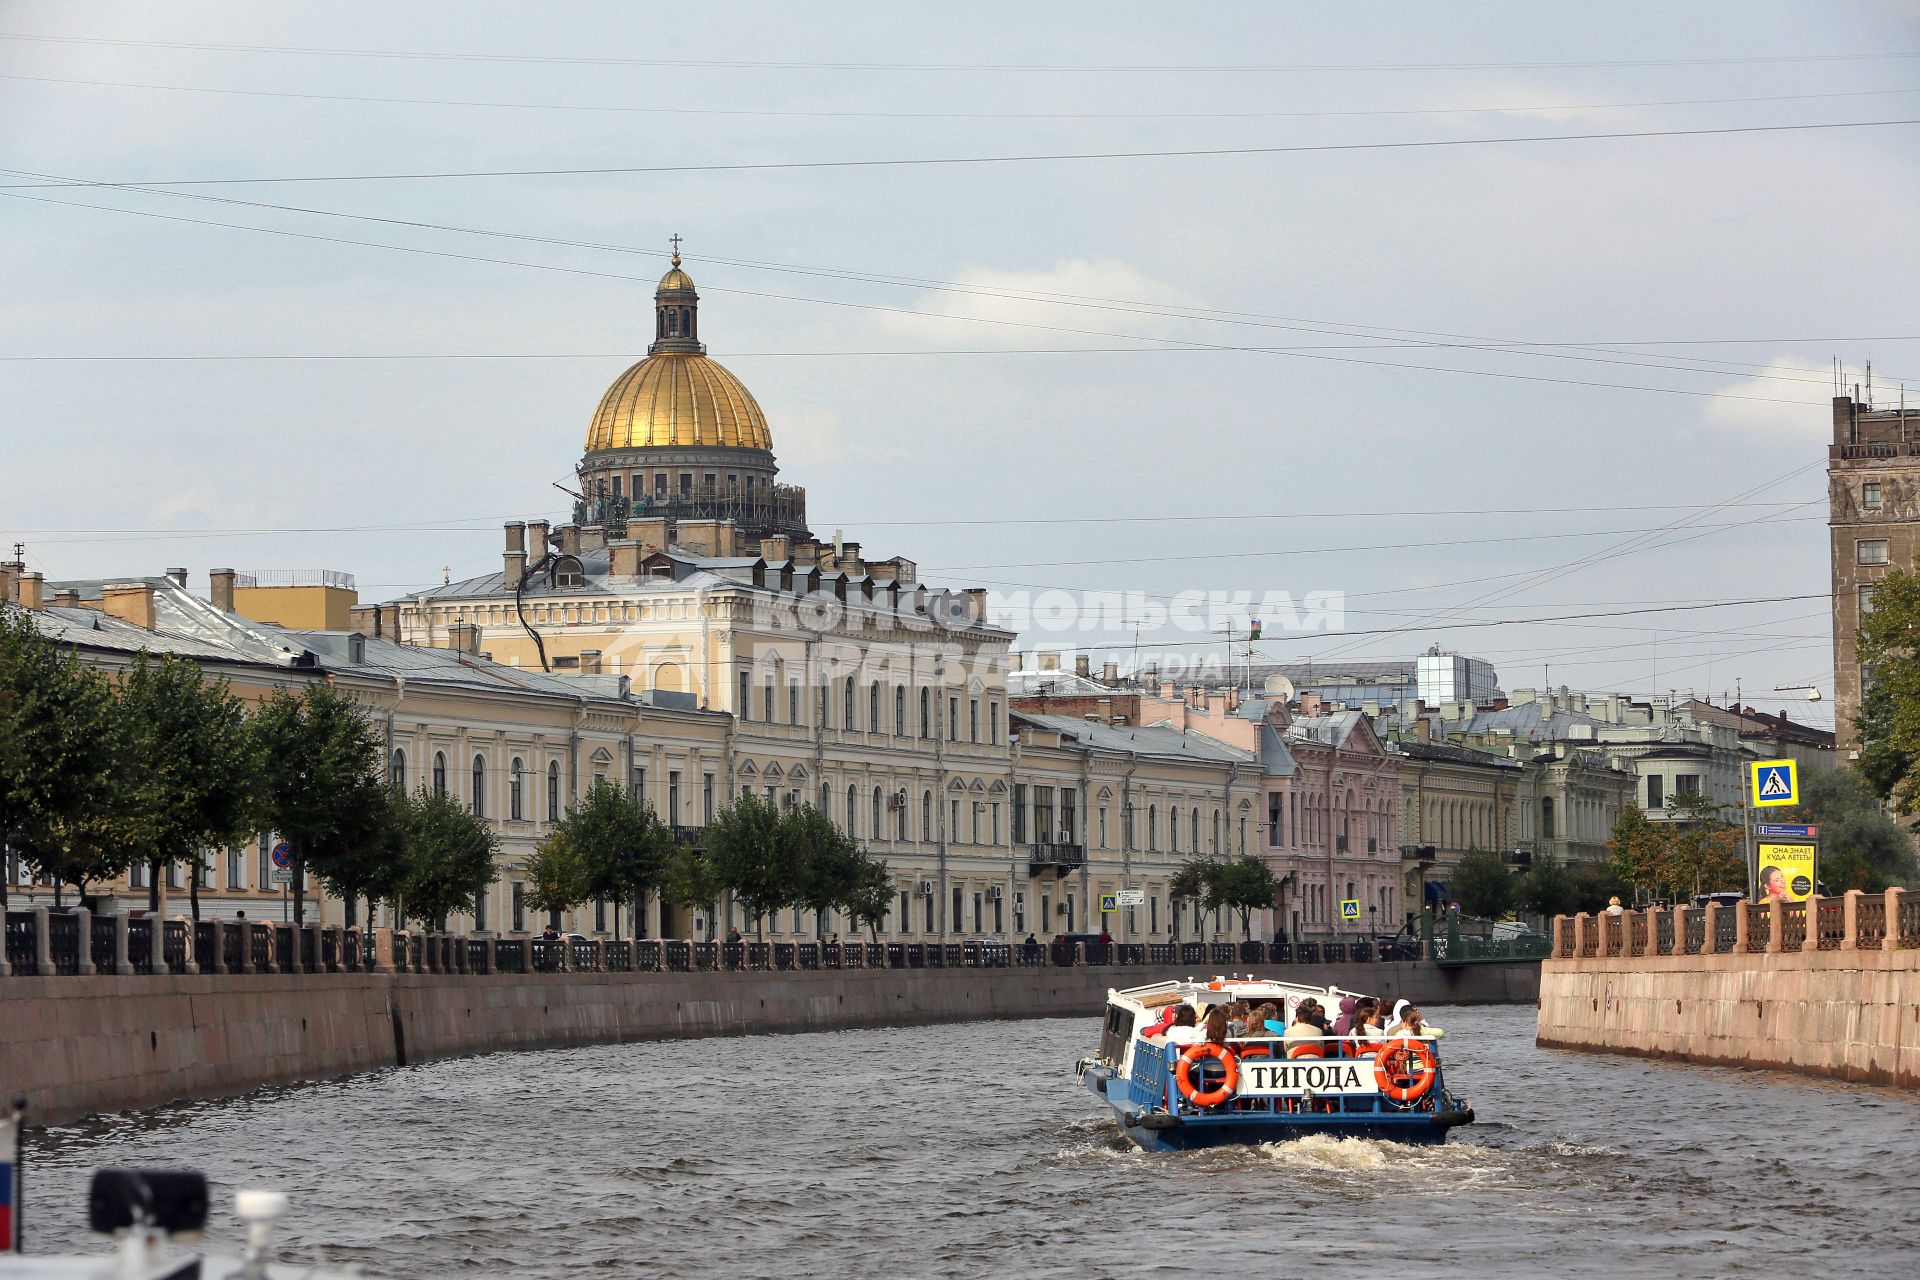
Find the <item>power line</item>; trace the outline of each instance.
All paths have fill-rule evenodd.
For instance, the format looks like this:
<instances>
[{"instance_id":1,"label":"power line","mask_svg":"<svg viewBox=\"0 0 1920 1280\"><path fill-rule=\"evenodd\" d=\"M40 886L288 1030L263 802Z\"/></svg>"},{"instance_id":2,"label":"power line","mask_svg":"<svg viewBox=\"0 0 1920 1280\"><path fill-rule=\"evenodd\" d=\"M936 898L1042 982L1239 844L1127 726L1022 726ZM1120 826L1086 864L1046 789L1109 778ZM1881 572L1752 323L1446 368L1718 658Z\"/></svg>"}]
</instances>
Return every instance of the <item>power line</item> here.
<instances>
[{"instance_id":1,"label":"power line","mask_svg":"<svg viewBox=\"0 0 1920 1280\"><path fill-rule=\"evenodd\" d=\"M1525 105L1287 111L1018 112L774 110L770 109L679 107L402 97L264 90L213 86L111 81L0 73L0 80L57 85L348 103L685 116L769 118L919 120L1240 120L1398 117L1473 114L1531 114L1546 111L1584 111L1708 105L1731 105L1886 96L1920 92L1916 87L1799 94L1586 103L1548 103Z\"/></svg>"},{"instance_id":2,"label":"power line","mask_svg":"<svg viewBox=\"0 0 1920 1280\"><path fill-rule=\"evenodd\" d=\"M1122 333L883 305L734 288L707 286L707 291L929 319L939 319L1166 344L1193 349L1273 354L1292 358L1550 384L1639 391L1676 396L1805 405L1825 402L1655 386L1411 363L1253 346L1239 346L1165 337ZM133 209L0 190L0 196L61 206L109 212L187 224L385 250L453 260L496 264L589 277L647 283L646 278L619 273L385 243Z\"/></svg>"},{"instance_id":3,"label":"power line","mask_svg":"<svg viewBox=\"0 0 1920 1280\"><path fill-rule=\"evenodd\" d=\"M1198 65L1169 63L1125 64L899 63L868 61L777 60L657 58L368 49L183 41L165 41L24 32L0 32L0 39L65 44L284 55L494 63L667 67L708 69L930 72L1148 73L1264 73L1470 71L1524 69L1620 68L1842 63L1920 58L1920 51L1880 51L1828 54L1765 54L1692 58L1403 63Z\"/></svg>"},{"instance_id":4,"label":"power line","mask_svg":"<svg viewBox=\"0 0 1920 1280\"><path fill-rule=\"evenodd\" d=\"M1920 123L1917 118L1662 130L1623 131L1346 143L1293 144L1251 147L1183 148L1125 151L1025 153L953 157L902 157L863 159L446 171L247 177L6 184L11 190L53 187L165 187L294 184L527 177L592 176L957 166L1410 150L1565 142L1743 135L1913 126Z\"/></svg>"}]
</instances>

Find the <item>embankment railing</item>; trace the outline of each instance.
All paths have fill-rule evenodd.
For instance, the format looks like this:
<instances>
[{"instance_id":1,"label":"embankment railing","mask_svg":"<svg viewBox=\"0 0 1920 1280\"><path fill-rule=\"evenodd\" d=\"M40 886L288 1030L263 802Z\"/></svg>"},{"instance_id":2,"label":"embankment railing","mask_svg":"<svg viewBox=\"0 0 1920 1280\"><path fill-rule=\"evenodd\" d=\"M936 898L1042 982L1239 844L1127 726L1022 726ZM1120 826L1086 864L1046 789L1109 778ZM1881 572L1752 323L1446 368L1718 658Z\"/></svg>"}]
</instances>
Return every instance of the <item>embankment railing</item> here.
<instances>
[{"instance_id":1,"label":"embankment railing","mask_svg":"<svg viewBox=\"0 0 1920 1280\"><path fill-rule=\"evenodd\" d=\"M1703 908L1683 905L1554 917L1548 930L1553 958L1564 959L1657 955L1668 956L1739 953L1788 954L1803 951L1892 950L1920 948L1920 894L1893 887L1880 894L1851 890L1842 896L1790 901L1711 903Z\"/></svg>"}]
</instances>

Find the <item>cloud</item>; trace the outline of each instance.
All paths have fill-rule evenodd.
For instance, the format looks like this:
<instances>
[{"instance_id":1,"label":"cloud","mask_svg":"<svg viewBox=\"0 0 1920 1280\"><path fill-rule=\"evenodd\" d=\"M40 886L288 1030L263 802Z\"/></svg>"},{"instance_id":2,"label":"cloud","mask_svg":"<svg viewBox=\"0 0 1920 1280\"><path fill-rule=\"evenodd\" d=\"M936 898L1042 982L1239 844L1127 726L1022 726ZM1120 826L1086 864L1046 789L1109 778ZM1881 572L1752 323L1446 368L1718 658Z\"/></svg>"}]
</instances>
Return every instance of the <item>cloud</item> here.
<instances>
[{"instance_id":1,"label":"cloud","mask_svg":"<svg viewBox=\"0 0 1920 1280\"><path fill-rule=\"evenodd\" d=\"M885 314L882 325L890 334L930 344L941 343L969 346L1056 346L1097 345L1114 340L1101 334L1164 336L1176 331L1183 322L1162 314L1162 309L1200 306L1198 297L1120 260L1063 260L1047 270L1021 271L969 268L952 277L959 291L931 294L914 309L917 315ZM1135 310L1112 310L1115 304Z\"/></svg>"},{"instance_id":2,"label":"cloud","mask_svg":"<svg viewBox=\"0 0 1920 1280\"><path fill-rule=\"evenodd\" d=\"M1764 373L1715 388L1722 396L1740 396L1752 399L1717 399L1706 402L1706 419L1711 426L1766 438L1769 442L1790 441L1816 446L1830 434L1830 420L1820 388L1832 377L1829 368L1792 356L1776 356L1767 363ZM1786 377L1804 381L1783 381Z\"/></svg>"}]
</instances>

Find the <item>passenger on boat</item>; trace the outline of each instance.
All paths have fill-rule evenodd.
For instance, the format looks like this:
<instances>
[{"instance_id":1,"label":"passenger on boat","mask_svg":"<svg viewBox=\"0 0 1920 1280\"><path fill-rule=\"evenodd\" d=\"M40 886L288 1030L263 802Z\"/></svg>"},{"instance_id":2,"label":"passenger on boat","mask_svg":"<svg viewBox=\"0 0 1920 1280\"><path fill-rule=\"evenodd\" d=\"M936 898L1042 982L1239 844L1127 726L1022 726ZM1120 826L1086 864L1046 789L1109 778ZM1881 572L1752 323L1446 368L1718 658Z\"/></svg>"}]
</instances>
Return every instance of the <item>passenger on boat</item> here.
<instances>
[{"instance_id":1,"label":"passenger on boat","mask_svg":"<svg viewBox=\"0 0 1920 1280\"><path fill-rule=\"evenodd\" d=\"M1193 1006L1184 1002L1175 1007L1175 1017L1172 1025L1164 1029L1159 1038L1164 1044L1184 1047L1198 1043L1204 1034L1198 1023L1197 1013Z\"/></svg>"},{"instance_id":2,"label":"passenger on boat","mask_svg":"<svg viewBox=\"0 0 1920 1280\"><path fill-rule=\"evenodd\" d=\"M1249 1007L1245 1001L1236 1000L1227 1006L1228 1022L1228 1032L1230 1036L1239 1037L1247 1034L1249 1011Z\"/></svg>"},{"instance_id":3,"label":"passenger on boat","mask_svg":"<svg viewBox=\"0 0 1920 1280\"><path fill-rule=\"evenodd\" d=\"M1225 1045L1230 1035L1230 1020L1226 1006L1216 1005L1209 1009L1204 1022L1204 1038L1207 1043Z\"/></svg>"},{"instance_id":4,"label":"passenger on boat","mask_svg":"<svg viewBox=\"0 0 1920 1280\"><path fill-rule=\"evenodd\" d=\"M1351 1026L1347 1037L1348 1051L1356 1056L1369 1050L1369 1046L1385 1037L1379 1022L1377 1002L1369 997L1362 997L1357 1001L1351 1020Z\"/></svg>"},{"instance_id":5,"label":"passenger on boat","mask_svg":"<svg viewBox=\"0 0 1920 1280\"><path fill-rule=\"evenodd\" d=\"M1266 1002L1257 1007L1250 1015L1247 1034L1254 1036L1284 1036L1286 1029L1281 1020L1283 1016L1278 1006L1271 1002Z\"/></svg>"},{"instance_id":6,"label":"passenger on boat","mask_svg":"<svg viewBox=\"0 0 1920 1280\"><path fill-rule=\"evenodd\" d=\"M1149 1039L1160 1035L1174 1024L1180 1005L1174 1004L1164 1008L1158 1017L1142 1026L1138 1034Z\"/></svg>"},{"instance_id":7,"label":"passenger on boat","mask_svg":"<svg viewBox=\"0 0 1920 1280\"><path fill-rule=\"evenodd\" d=\"M1444 1036L1444 1030L1424 1020L1424 1016L1419 1008L1403 1001L1402 1016L1389 1026L1386 1032L1387 1036L1405 1035L1438 1039Z\"/></svg>"},{"instance_id":8,"label":"passenger on boat","mask_svg":"<svg viewBox=\"0 0 1920 1280\"><path fill-rule=\"evenodd\" d=\"M1339 1006L1339 1016L1336 1020L1333 1029L1335 1035L1344 1038L1351 1033L1354 1015L1358 1002L1358 997L1348 996L1341 999Z\"/></svg>"}]
</instances>

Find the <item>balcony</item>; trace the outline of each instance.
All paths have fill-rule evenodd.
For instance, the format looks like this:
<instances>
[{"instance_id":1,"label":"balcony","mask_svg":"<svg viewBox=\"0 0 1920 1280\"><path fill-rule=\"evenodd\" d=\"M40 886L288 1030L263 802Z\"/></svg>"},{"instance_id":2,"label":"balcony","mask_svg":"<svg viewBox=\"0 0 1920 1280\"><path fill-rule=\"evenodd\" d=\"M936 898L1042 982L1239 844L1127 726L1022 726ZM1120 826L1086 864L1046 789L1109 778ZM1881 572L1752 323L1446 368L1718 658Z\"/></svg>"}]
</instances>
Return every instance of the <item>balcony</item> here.
<instances>
[{"instance_id":1,"label":"balcony","mask_svg":"<svg viewBox=\"0 0 1920 1280\"><path fill-rule=\"evenodd\" d=\"M1086 856L1084 845L1064 842L1036 842L1029 845L1029 878L1038 878L1051 875L1062 879L1085 866Z\"/></svg>"},{"instance_id":2,"label":"balcony","mask_svg":"<svg viewBox=\"0 0 1920 1280\"><path fill-rule=\"evenodd\" d=\"M704 847L704 826L672 824L669 828L672 839L677 844L697 848Z\"/></svg>"}]
</instances>

